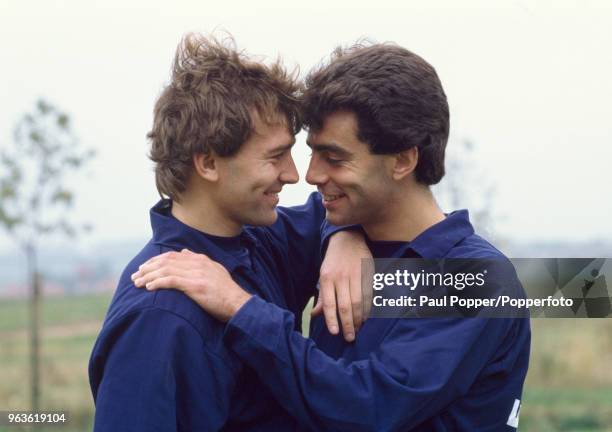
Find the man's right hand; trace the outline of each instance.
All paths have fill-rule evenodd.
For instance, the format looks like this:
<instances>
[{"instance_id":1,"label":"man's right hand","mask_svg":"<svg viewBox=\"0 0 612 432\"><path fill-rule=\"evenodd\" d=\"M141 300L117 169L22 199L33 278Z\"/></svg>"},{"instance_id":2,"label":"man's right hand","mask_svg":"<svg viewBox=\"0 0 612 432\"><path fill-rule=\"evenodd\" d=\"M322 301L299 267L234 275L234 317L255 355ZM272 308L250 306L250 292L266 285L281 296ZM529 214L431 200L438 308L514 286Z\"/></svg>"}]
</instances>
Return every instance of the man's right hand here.
<instances>
[{"instance_id":1,"label":"man's right hand","mask_svg":"<svg viewBox=\"0 0 612 432\"><path fill-rule=\"evenodd\" d=\"M372 259L372 255L365 242L363 234L353 231L339 231L332 235L320 270L319 291L318 301L311 313L313 317L324 313L326 325L331 334L338 334L338 314L342 325L343 338L348 342L354 341L355 335L369 314L372 295L370 289L362 290L362 259Z\"/></svg>"}]
</instances>

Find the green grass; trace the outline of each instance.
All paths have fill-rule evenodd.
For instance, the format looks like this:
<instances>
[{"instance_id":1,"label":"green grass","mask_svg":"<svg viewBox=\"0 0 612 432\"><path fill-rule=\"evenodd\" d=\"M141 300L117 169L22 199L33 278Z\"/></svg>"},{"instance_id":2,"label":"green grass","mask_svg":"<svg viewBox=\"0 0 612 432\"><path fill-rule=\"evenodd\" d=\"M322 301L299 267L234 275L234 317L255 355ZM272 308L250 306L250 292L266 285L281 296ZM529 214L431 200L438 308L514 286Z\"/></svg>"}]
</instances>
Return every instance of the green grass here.
<instances>
[{"instance_id":1,"label":"green grass","mask_svg":"<svg viewBox=\"0 0 612 432\"><path fill-rule=\"evenodd\" d=\"M87 366L90 353L110 300L110 295L106 294L44 299L42 306L42 344L41 348L42 376L42 407L47 410L61 410L68 411L71 419L69 425L35 429L39 431L54 431L71 432L92 430L91 424L93 413L93 403L88 385ZM29 356L27 327L28 319L27 303L22 300L0 301L0 410L23 410L28 408L28 366ZM0 431L13 431L26 429L0 426Z\"/></svg>"},{"instance_id":2,"label":"green grass","mask_svg":"<svg viewBox=\"0 0 612 432\"><path fill-rule=\"evenodd\" d=\"M85 321L101 321L104 317L107 308L110 301L110 295L105 294L103 295L85 295L62 297L55 297L45 298L43 302L42 313L42 326L69 324L77 323ZM0 300L0 333L4 331L11 330L25 329L28 325L29 315L28 304L23 300L19 299L11 300Z\"/></svg>"},{"instance_id":3,"label":"green grass","mask_svg":"<svg viewBox=\"0 0 612 432\"><path fill-rule=\"evenodd\" d=\"M520 423L520 431L535 431L539 432L556 431L583 431L600 432L612 430L612 389L558 388L528 388L524 392Z\"/></svg>"},{"instance_id":4,"label":"green grass","mask_svg":"<svg viewBox=\"0 0 612 432\"><path fill-rule=\"evenodd\" d=\"M520 432L612 432L612 319L573 320L541 319L532 321L533 334L531 364L524 392L520 420ZM68 410L72 419L69 425L38 430L72 432L91 430L93 407L87 376L87 365L89 356L110 299L110 295L91 295L85 296L45 299L43 306L42 372L42 406L48 410ZM22 300L0 301L0 410L22 410L28 407L28 367L27 304ZM0 427L0 432L23 430L19 428ZM304 313L304 328L308 329L309 311Z\"/></svg>"},{"instance_id":5,"label":"green grass","mask_svg":"<svg viewBox=\"0 0 612 432\"><path fill-rule=\"evenodd\" d=\"M612 319L533 319L532 324L532 349L529 372L526 380L520 419L520 431L539 432L607 432L612 431Z\"/></svg>"}]
</instances>

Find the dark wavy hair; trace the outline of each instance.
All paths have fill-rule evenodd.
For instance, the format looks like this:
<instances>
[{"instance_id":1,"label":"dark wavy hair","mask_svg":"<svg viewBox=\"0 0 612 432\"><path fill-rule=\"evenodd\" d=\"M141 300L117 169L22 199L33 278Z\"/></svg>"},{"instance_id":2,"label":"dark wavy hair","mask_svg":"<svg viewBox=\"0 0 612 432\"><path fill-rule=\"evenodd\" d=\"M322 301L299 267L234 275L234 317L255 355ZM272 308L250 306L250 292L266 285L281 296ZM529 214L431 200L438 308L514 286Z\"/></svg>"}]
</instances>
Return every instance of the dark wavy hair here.
<instances>
[{"instance_id":1,"label":"dark wavy hair","mask_svg":"<svg viewBox=\"0 0 612 432\"><path fill-rule=\"evenodd\" d=\"M369 145L372 154L393 154L417 146L419 151L419 158L415 173L416 180L427 185L437 184L444 175L444 156L449 133L449 109L445 93L434 68L419 56L397 45L388 43L381 44L362 43L346 48L336 48L330 60L310 72L305 81L306 87L303 104L304 125L309 129L320 130L327 115L340 110L345 110L355 113L358 123L358 138Z\"/></svg>"},{"instance_id":2,"label":"dark wavy hair","mask_svg":"<svg viewBox=\"0 0 612 432\"><path fill-rule=\"evenodd\" d=\"M250 60L246 54L237 50L231 36L221 40L196 34L188 34L181 40L175 55L170 83L164 88L155 105L152 130L147 135L151 143L149 158L155 163L156 184L159 194L177 200L184 191L193 168L192 155L214 153L223 157L234 155L253 132L253 116L256 112L262 120L269 124L285 122L294 136L301 128L301 120L299 102L301 87L294 72L290 74L283 66L280 59L269 65Z\"/></svg>"}]
</instances>

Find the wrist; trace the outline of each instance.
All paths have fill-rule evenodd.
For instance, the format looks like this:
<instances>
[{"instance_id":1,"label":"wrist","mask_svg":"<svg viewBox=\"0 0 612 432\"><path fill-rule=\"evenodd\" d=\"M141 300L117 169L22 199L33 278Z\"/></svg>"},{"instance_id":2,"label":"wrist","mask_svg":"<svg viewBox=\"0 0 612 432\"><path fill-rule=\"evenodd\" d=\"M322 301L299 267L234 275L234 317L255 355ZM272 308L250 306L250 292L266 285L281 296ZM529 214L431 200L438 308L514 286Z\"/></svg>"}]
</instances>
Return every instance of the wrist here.
<instances>
[{"instance_id":1,"label":"wrist","mask_svg":"<svg viewBox=\"0 0 612 432\"><path fill-rule=\"evenodd\" d=\"M345 248L349 248L359 244L362 242L363 237L361 234L349 231L340 231L331 235L328 241L328 245L327 250L337 249L342 250Z\"/></svg>"},{"instance_id":2,"label":"wrist","mask_svg":"<svg viewBox=\"0 0 612 432\"><path fill-rule=\"evenodd\" d=\"M241 289L234 297L229 303L228 311L228 315L224 321L226 322L230 320L244 305L244 304L248 302L252 296L252 295L246 292Z\"/></svg>"}]
</instances>

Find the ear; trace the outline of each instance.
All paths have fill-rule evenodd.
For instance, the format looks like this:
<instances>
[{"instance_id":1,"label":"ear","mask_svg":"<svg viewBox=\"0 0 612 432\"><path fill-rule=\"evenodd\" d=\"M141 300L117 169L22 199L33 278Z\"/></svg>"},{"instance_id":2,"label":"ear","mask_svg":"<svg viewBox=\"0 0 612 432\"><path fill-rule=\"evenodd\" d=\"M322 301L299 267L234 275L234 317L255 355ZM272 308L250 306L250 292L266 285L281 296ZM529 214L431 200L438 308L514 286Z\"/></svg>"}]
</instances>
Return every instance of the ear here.
<instances>
[{"instance_id":1,"label":"ear","mask_svg":"<svg viewBox=\"0 0 612 432\"><path fill-rule=\"evenodd\" d=\"M413 173L416 168L418 162L419 156L418 148L415 146L396 154L395 159L395 163L393 167L393 176L394 180L401 180L412 173Z\"/></svg>"},{"instance_id":2,"label":"ear","mask_svg":"<svg viewBox=\"0 0 612 432\"><path fill-rule=\"evenodd\" d=\"M193 162L195 170L198 176L205 180L215 182L219 179L218 165L216 162L214 153L212 151L208 154L201 153L193 155Z\"/></svg>"}]
</instances>

